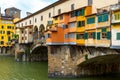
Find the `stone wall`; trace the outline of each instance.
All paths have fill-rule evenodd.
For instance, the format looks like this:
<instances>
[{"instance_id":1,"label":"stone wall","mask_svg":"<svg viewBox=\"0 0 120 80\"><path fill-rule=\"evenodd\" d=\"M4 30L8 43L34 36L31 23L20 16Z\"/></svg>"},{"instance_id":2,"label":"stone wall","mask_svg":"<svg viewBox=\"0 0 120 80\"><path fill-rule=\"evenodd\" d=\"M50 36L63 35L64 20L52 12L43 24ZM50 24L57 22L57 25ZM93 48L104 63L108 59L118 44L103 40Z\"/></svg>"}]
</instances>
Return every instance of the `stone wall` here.
<instances>
[{"instance_id":1,"label":"stone wall","mask_svg":"<svg viewBox=\"0 0 120 80\"><path fill-rule=\"evenodd\" d=\"M76 46L48 46L48 73L49 75L47 76L52 77L73 77L77 76L77 67L79 66L76 66L87 60L91 58L93 58L97 56L106 55L113 54L117 54L120 52L113 49L105 48L86 47Z\"/></svg>"}]
</instances>

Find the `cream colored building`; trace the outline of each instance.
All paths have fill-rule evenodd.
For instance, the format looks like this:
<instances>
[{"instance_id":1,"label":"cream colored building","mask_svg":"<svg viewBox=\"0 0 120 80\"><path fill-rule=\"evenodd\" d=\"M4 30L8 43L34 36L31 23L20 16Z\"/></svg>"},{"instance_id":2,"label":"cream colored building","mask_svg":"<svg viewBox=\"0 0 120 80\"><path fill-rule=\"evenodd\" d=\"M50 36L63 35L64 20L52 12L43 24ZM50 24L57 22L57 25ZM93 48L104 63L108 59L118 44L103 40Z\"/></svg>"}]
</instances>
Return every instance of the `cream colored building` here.
<instances>
[{"instance_id":1,"label":"cream colored building","mask_svg":"<svg viewBox=\"0 0 120 80\"><path fill-rule=\"evenodd\" d=\"M16 27L17 27L17 34L19 34L19 42L22 43L26 43L30 42L29 39L26 39L26 42L25 40L21 40L23 36L24 37L26 36L23 34L21 34L21 30L19 31L18 29L23 28L25 28L22 30L27 30L25 29L27 26L31 26L31 30L33 30L33 33L32 34L38 37L36 38L39 39L41 38L41 30L43 33L45 29L46 30L48 24L48 20L49 21L53 22L51 21L53 20L52 17L62 13L71 11L71 8L76 9L80 8L85 6L92 5L92 13L97 13L97 9L107 6L109 6L113 4L115 4L119 2L119 0L60 0L56 2L34 13L22 19L15 23ZM31 43L35 38L36 37L29 36L27 34L27 38L31 37Z\"/></svg>"}]
</instances>

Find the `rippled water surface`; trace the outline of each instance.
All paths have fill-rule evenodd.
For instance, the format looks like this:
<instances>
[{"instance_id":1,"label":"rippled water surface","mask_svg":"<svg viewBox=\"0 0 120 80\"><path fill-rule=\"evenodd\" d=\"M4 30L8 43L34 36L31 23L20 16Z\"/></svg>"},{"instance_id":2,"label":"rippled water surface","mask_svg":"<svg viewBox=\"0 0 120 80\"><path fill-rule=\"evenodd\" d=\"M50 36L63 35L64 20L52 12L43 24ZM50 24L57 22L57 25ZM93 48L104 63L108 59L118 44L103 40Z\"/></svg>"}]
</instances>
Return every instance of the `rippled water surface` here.
<instances>
[{"instance_id":1,"label":"rippled water surface","mask_svg":"<svg viewBox=\"0 0 120 80\"><path fill-rule=\"evenodd\" d=\"M16 62L14 61L14 57L4 56L0 56L0 80L45 80L49 79L47 77L48 66L47 68L47 62Z\"/></svg>"},{"instance_id":2,"label":"rippled water surface","mask_svg":"<svg viewBox=\"0 0 120 80\"><path fill-rule=\"evenodd\" d=\"M74 79L66 78L50 78L48 79L47 75L48 76L47 72L48 72L47 62L16 62L14 61L14 57L6 56L0 56L0 80L120 80L120 76L119 74L116 78L116 76L100 77L94 78L96 77L88 78L78 78Z\"/></svg>"}]
</instances>

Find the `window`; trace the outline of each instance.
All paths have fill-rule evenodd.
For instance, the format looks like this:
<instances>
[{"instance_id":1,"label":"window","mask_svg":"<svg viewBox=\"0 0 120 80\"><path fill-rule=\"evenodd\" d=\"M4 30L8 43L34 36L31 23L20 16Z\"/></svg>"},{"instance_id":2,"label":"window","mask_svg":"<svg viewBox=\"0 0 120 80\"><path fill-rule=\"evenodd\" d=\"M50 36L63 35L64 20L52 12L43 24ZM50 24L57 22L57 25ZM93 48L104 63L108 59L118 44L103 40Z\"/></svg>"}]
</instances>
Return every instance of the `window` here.
<instances>
[{"instance_id":1,"label":"window","mask_svg":"<svg viewBox=\"0 0 120 80\"><path fill-rule=\"evenodd\" d=\"M21 25L23 28L23 23Z\"/></svg>"},{"instance_id":2,"label":"window","mask_svg":"<svg viewBox=\"0 0 120 80\"><path fill-rule=\"evenodd\" d=\"M77 11L76 12L76 16L84 16L85 14L85 9L83 8Z\"/></svg>"},{"instance_id":3,"label":"window","mask_svg":"<svg viewBox=\"0 0 120 80\"><path fill-rule=\"evenodd\" d=\"M58 15L61 14L61 9L58 9Z\"/></svg>"},{"instance_id":4,"label":"window","mask_svg":"<svg viewBox=\"0 0 120 80\"><path fill-rule=\"evenodd\" d=\"M116 39L117 38L116 40L120 40L120 33L115 34L117 35Z\"/></svg>"},{"instance_id":5,"label":"window","mask_svg":"<svg viewBox=\"0 0 120 80\"><path fill-rule=\"evenodd\" d=\"M118 13L113 16L115 16L115 20L120 20L120 14Z\"/></svg>"},{"instance_id":6,"label":"window","mask_svg":"<svg viewBox=\"0 0 120 80\"><path fill-rule=\"evenodd\" d=\"M60 20L63 20L63 15L61 15L60 18Z\"/></svg>"},{"instance_id":7,"label":"window","mask_svg":"<svg viewBox=\"0 0 120 80\"><path fill-rule=\"evenodd\" d=\"M1 36L1 39L4 39L4 36Z\"/></svg>"},{"instance_id":8,"label":"window","mask_svg":"<svg viewBox=\"0 0 120 80\"><path fill-rule=\"evenodd\" d=\"M43 16L41 16L41 21L43 21Z\"/></svg>"},{"instance_id":9,"label":"window","mask_svg":"<svg viewBox=\"0 0 120 80\"><path fill-rule=\"evenodd\" d=\"M93 0L88 0L88 6L92 5L93 4Z\"/></svg>"},{"instance_id":10,"label":"window","mask_svg":"<svg viewBox=\"0 0 120 80\"><path fill-rule=\"evenodd\" d=\"M75 38L75 33L70 33L70 38Z\"/></svg>"},{"instance_id":11,"label":"window","mask_svg":"<svg viewBox=\"0 0 120 80\"><path fill-rule=\"evenodd\" d=\"M84 39L84 34L77 34L77 37L75 38L80 39Z\"/></svg>"},{"instance_id":12,"label":"window","mask_svg":"<svg viewBox=\"0 0 120 80\"><path fill-rule=\"evenodd\" d=\"M37 20L35 17L35 22L36 24Z\"/></svg>"},{"instance_id":13,"label":"window","mask_svg":"<svg viewBox=\"0 0 120 80\"><path fill-rule=\"evenodd\" d=\"M4 41L1 41L1 45L5 44L4 43Z\"/></svg>"},{"instance_id":14,"label":"window","mask_svg":"<svg viewBox=\"0 0 120 80\"><path fill-rule=\"evenodd\" d=\"M27 25L27 22L25 22L25 25Z\"/></svg>"},{"instance_id":15,"label":"window","mask_svg":"<svg viewBox=\"0 0 120 80\"><path fill-rule=\"evenodd\" d=\"M98 22L104 22L108 21L108 14L101 14L103 15L99 15L98 18Z\"/></svg>"},{"instance_id":16,"label":"window","mask_svg":"<svg viewBox=\"0 0 120 80\"><path fill-rule=\"evenodd\" d=\"M71 14L71 18L76 16L75 15L76 12L71 12L70 16Z\"/></svg>"},{"instance_id":17,"label":"window","mask_svg":"<svg viewBox=\"0 0 120 80\"><path fill-rule=\"evenodd\" d=\"M71 7L71 11L74 10L74 4L72 4Z\"/></svg>"},{"instance_id":18,"label":"window","mask_svg":"<svg viewBox=\"0 0 120 80\"><path fill-rule=\"evenodd\" d=\"M102 35L102 39L106 39L107 37L107 36L106 32L103 32Z\"/></svg>"},{"instance_id":19,"label":"window","mask_svg":"<svg viewBox=\"0 0 120 80\"><path fill-rule=\"evenodd\" d=\"M45 35L45 38L51 38L51 34L49 33Z\"/></svg>"},{"instance_id":20,"label":"window","mask_svg":"<svg viewBox=\"0 0 120 80\"><path fill-rule=\"evenodd\" d=\"M4 26L2 26L2 29L4 29Z\"/></svg>"},{"instance_id":21,"label":"window","mask_svg":"<svg viewBox=\"0 0 120 80\"><path fill-rule=\"evenodd\" d=\"M53 24L53 21L48 21L48 24L51 25Z\"/></svg>"},{"instance_id":22,"label":"window","mask_svg":"<svg viewBox=\"0 0 120 80\"><path fill-rule=\"evenodd\" d=\"M31 24L31 20L30 19L29 24Z\"/></svg>"},{"instance_id":23,"label":"window","mask_svg":"<svg viewBox=\"0 0 120 80\"><path fill-rule=\"evenodd\" d=\"M48 34L48 38L51 38L51 36L52 35Z\"/></svg>"},{"instance_id":24,"label":"window","mask_svg":"<svg viewBox=\"0 0 120 80\"><path fill-rule=\"evenodd\" d=\"M49 18L51 18L51 13L49 13Z\"/></svg>"},{"instance_id":25,"label":"window","mask_svg":"<svg viewBox=\"0 0 120 80\"><path fill-rule=\"evenodd\" d=\"M9 29L9 26L7 26L7 29Z\"/></svg>"},{"instance_id":26,"label":"window","mask_svg":"<svg viewBox=\"0 0 120 80\"><path fill-rule=\"evenodd\" d=\"M91 18L87 18L87 24L91 24L95 23L95 17L89 17Z\"/></svg>"},{"instance_id":27,"label":"window","mask_svg":"<svg viewBox=\"0 0 120 80\"><path fill-rule=\"evenodd\" d=\"M68 34L65 34L64 38L65 36L65 39L67 39L69 38Z\"/></svg>"},{"instance_id":28,"label":"window","mask_svg":"<svg viewBox=\"0 0 120 80\"><path fill-rule=\"evenodd\" d=\"M78 27L80 27L85 26L85 21L78 21Z\"/></svg>"},{"instance_id":29,"label":"window","mask_svg":"<svg viewBox=\"0 0 120 80\"><path fill-rule=\"evenodd\" d=\"M9 35L8 37L8 41L11 41L11 37Z\"/></svg>"},{"instance_id":30,"label":"window","mask_svg":"<svg viewBox=\"0 0 120 80\"><path fill-rule=\"evenodd\" d=\"M68 27L68 25L63 24L61 25L63 29L67 29Z\"/></svg>"},{"instance_id":31,"label":"window","mask_svg":"<svg viewBox=\"0 0 120 80\"><path fill-rule=\"evenodd\" d=\"M70 28L76 27L75 26L75 22L71 22L70 24Z\"/></svg>"},{"instance_id":32,"label":"window","mask_svg":"<svg viewBox=\"0 0 120 80\"><path fill-rule=\"evenodd\" d=\"M10 35L10 31L7 31L7 35Z\"/></svg>"},{"instance_id":33,"label":"window","mask_svg":"<svg viewBox=\"0 0 120 80\"><path fill-rule=\"evenodd\" d=\"M88 38L93 38L93 34L92 33L88 33Z\"/></svg>"}]
</instances>

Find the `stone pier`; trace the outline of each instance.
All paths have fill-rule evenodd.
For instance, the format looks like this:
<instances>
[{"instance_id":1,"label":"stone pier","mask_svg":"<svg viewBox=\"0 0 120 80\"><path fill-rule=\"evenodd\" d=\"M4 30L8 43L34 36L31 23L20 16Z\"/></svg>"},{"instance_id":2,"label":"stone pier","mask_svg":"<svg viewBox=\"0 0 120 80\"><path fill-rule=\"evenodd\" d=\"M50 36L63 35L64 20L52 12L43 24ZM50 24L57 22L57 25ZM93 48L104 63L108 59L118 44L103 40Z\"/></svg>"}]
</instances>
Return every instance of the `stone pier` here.
<instances>
[{"instance_id":1,"label":"stone pier","mask_svg":"<svg viewBox=\"0 0 120 80\"><path fill-rule=\"evenodd\" d=\"M119 54L119 51L113 50L115 49L103 48L88 47L78 46L48 46L48 73L49 75L47 76L52 77L73 77L77 76L77 71L78 65L87 60L91 58L97 57L98 56L102 56L112 54Z\"/></svg>"}]
</instances>

